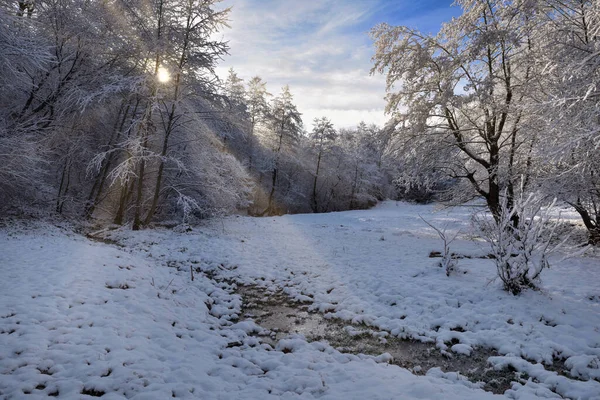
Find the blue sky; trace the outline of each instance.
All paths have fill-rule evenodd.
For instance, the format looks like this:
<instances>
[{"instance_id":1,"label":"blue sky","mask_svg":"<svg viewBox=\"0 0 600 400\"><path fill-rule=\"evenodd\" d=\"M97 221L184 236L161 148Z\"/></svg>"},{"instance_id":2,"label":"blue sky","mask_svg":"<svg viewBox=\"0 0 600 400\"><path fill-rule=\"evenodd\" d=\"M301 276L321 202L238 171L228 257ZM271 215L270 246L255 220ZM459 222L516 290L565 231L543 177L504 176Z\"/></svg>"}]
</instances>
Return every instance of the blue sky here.
<instances>
[{"instance_id":1,"label":"blue sky","mask_svg":"<svg viewBox=\"0 0 600 400\"><path fill-rule=\"evenodd\" d=\"M233 7L230 17L231 28L222 33L231 46L230 55L219 65L218 74L225 78L230 66L246 81L257 74L267 82L269 91L276 96L283 85L289 84L307 129L311 130L313 117L328 116L338 128L353 126L362 120L381 125L388 119L384 115L384 77L369 75L373 50L368 31L377 24L383 22L393 25L407 25L425 32L436 33L444 22L459 14L459 7L451 7L452 0L225 0L220 4Z\"/></svg>"}]
</instances>

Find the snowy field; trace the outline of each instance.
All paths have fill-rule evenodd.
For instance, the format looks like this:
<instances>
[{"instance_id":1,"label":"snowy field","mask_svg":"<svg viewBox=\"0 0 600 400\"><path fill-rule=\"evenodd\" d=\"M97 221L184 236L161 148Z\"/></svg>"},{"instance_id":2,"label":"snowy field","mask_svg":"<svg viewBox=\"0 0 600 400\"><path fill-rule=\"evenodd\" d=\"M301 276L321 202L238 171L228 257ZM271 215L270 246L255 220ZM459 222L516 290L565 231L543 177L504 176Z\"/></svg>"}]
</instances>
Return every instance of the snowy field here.
<instances>
[{"instance_id":1,"label":"snowy field","mask_svg":"<svg viewBox=\"0 0 600 400\"><path fill-rule=\"evenodd\" d=\"M547 398L600 399L600 259L584 256L561 261L557 254L551 269L542 274L541 291L528 291L517 298L501 290L492 260L484 258L489 252L486 243L471 238L468 208L439 211L433 207L386 202L371 210L263 218L233 217L213 221L187 232L159 229L136 232L120 230L97 234L120 245L93 241L64 229L41 224L18 224L0 229L0 399L47 398L164 399L170 398L227 399L484 399L501 398L524 399ZM440 352L468 354L483 346L499 353L488 360L491 369L513 368L525 376L502 396L489 393L459 376L432 368L424 377L385 362L389 358L340 353L324 342L309 343L297 335L283 340L273 348L252 335L263 329L249 320L239 319L242 302L236 284L257 284L272 292L282 289L292 298L310 303L311 309L354 323L363 323L396 336L435 343ZM428 253L441 250L441 241L418 215L437 226L462 233L451 250L466 257L459 260L460 273L448 277ZM557 373L550 366L560 358L570 374ZM192 282L190 267L197 271Z\"/></svg>"}]
</instances>

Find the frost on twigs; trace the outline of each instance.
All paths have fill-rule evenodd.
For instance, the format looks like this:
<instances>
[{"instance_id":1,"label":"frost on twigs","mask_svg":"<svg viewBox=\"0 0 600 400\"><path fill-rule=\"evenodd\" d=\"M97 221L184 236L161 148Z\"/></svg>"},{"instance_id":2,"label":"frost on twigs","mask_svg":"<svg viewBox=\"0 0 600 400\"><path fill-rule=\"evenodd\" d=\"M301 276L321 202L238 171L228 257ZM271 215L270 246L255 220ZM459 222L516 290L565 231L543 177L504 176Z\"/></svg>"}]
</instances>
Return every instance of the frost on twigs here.
<instances>
[{"instance_id":1,"label":"frost on twigs","mask_svg":"<svg viewBox=\"0 0 600 400\"><path fill-rule=\"evenodd\" d=\"M427 225L434 229L440 238L443 242L443 253L441 254L442 258L439 265L445 270L447 276L450 276L451 273L457 270L457 262L455 256L450 249L450 245L457 237L460 231L457 232L451 235L447 233L447 225L441 229L436 227L426 220L423 217L419 216Z\"/></svg>"},{"instance_id":2,"label":"frost on twigs","mask_svg":"<svg viewBox=\"0 0 600 400\"><path fill-rule=\"evenodd\" d=\"M200 206L196 200L189 196L185 195L178 191L178 197L177 204L181 209L183 214L182 221L183 225L187 226L192 215L195 210L199 210Z\"/></svg>"},{"instance_id":3,"label":"frost on twigs","mask_svg":"<svg viewBox=\"0 0 600 400\"><path fill-rule=\"evenodd\" d=\"M557 250L563 243L551 246L555 235L555 231L560 222L560 218L551 219L551 212L556 200L546 207L542 207L542 202L538 196L533 194L516 196L511 208L508 203L505 192L500 207L500 212L496 220L488 215L474 215L475 226L479 228L482 236L490 245L498 276L502 280L504 289L517 296L526 288L536 288L543 270L550 267L548 260L549 254Z\"/></svg>"}]
</instances>

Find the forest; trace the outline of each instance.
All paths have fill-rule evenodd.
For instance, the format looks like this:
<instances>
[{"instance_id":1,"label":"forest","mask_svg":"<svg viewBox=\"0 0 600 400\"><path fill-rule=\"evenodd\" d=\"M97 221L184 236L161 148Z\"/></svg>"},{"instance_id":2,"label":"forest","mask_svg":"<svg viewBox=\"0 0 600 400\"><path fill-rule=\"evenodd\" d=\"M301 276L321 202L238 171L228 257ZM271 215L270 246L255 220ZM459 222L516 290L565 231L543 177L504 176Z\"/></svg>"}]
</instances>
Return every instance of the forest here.
<instances>
[{"instance_id":1,"label":"forest","mask_svg":"<svg viewBox=\"0 0 600 400\"><path fill-rule=\"evenodd\" d=\"M223 83L215 73L216 64L228 53L228 44L217 35L226 27L229 9L219 9L218 1L55 1L19 2L9 1L2 7L2 94L1 161L4 166L0 177L2 209L21 212L26 208L81 218L92 218L122 224L130 223L135 230L168 218L204 218L243 210L252 215L329 211L368 207L387 197L393 197L387 157L392 130L361 124L354 129L336 130L326 116L314 121L314 127L304 127L289 86L273 96L259 75L244 83L232 69Z\"/></svg>"}]
</instances>

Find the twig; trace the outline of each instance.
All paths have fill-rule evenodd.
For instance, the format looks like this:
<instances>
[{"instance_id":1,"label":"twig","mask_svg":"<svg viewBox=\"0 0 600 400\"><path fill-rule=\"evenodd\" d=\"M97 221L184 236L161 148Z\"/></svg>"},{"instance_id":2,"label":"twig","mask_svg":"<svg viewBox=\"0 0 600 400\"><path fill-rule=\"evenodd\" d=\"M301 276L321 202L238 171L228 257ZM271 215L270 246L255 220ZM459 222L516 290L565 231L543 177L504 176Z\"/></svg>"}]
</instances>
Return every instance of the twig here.
<instances>
[{"instance_id":1,"label":"twig","mask_svg":"<svg viewBox=\"0 0 600 400\"><path fill-rule=\"evenodd\" d=\"M167 286L168 287L165 287L164 291L166 291L169 287L173 281L175 279L173 278L169 283Z\"/></svg>"}]
</instances>

